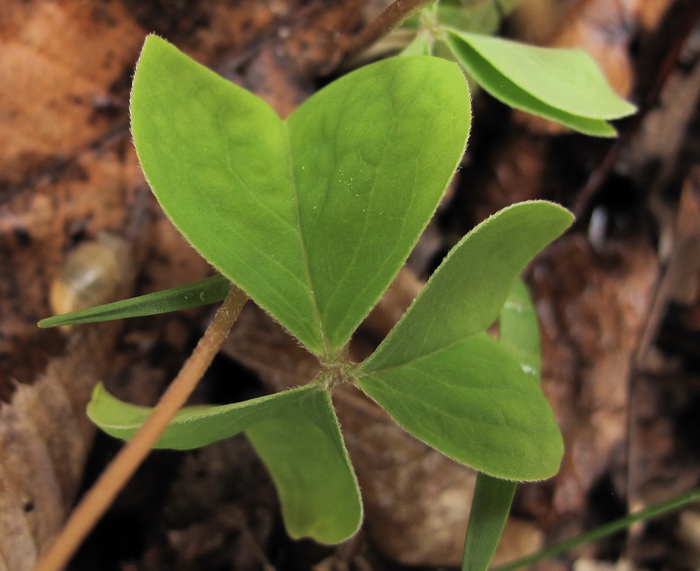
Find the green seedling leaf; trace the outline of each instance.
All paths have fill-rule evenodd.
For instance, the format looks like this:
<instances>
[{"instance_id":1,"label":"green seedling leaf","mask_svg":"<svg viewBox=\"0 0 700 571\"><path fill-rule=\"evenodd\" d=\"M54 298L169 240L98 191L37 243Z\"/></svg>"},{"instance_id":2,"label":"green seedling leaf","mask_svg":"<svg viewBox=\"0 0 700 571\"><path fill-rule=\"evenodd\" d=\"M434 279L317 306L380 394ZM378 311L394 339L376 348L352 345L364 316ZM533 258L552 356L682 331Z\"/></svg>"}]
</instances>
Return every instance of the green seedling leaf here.
<instances>
[{"instance_id":1,"label":"green seedling leaf","mask_svg":"<svg viewBox=\"0 0 700 571\"><path fill-rule=\"evenodd\" d=\"M359 369L357 384L392 415L407 430L430 445L456 460L496 477L515 480L534 480L548 477L557 472L563 449L561 437L549 405L531 375L507 349L481 332L494 321L523 268L534 255L562 232L572 221L571 214L559 206L545 202L530 202L512 206L496 214L469 233L448 255L419 296L379 348Z\"/></svg>"},{"instance_id":2,"label":"green seedling leaf","mask_svg":"<svg viewBox=\"0 0 700 571\"><path fill-rule=\"evenodd\" d=\"M398 367L382 370L356 380L360 388L381 405L403 427L418 438L455 460L495 477L520 481L546 479L557 472L563 451L562 440L550 407L539 388L510 353L495 340L483 333L475 335Z\"/></svg>"},{"instance_id":3,"label":"green seedling leaf","mask_svg":"<svg viewBox=\"0 0 700 571\"><path fill-rule=\"evenodd\" d=\"M533 201L517 204L503 209L476 227L455 246L432 276L419 296L373 355L362 364L361 371L368 373L399 366L453 344L469 336L483 331L494 322L520 274L532 257L564 231L573 220L571 213L556 204L542 201Z\"/></svg>"},{"instance_id":4,"label":"green seedling leaf","mask_svg":"<svg viewBox=\"0 0 700 571\"><path fill-rule=\"evenodd\" d=\"M431 34L424 31L419 31L411 42L401 53L402 56L418 56L416 55L428 56L432 54L432 48L434 40Z\"/></svg>"},{"instance_id":5,"label":"green seedling leaf","mask_svg":"<svg viewBox=\"0 0 700 571\"><path fill-rule=\"evenodd\" d=\"M484 58L502 74L510 78L513 82L532 95L551 106L566 112L584 117L603 119L613 119L629 115L635 112L634 106L618 96L610 86L594 60L585 52L579 49L563 49L545 48L527 45L505 39L467 33L457 34L453 32L451 37L458 37Z\"/></svg>"},{"instance_id":6,"label":"green seedling leaf","mask_svg":"<svg viewBox=\"0 0 700 571\"><path fill-rule=\"evenodd\" d=\"M610 87L602 73L590 56L581 50L542 48L497 38L446 30L446 40L458 60L480 85L493 96L511 106L560 123L577 131L594 136L614 136L616 132L605 120L627 116L635 112L636 108L616 94Z\"/></svg>"},{"instance_id":7,"label":"green seedling leaf","mask_svg":"<svg viewBox=\"0 0 700 571\"><path fill-rule=\"evenodd\" d=\"M165 41L149 35L135 73L131 104L132 130L141 165L152 188L168 216L201 254L322 359L332 359L392 280L430 218L464 150L469 127L469 95L459 67L433 57L401 57L375 63L344 76L310 98L286 120L281 120L265 102L194 62Z\"/></svg>"},{"instance_id":8,"label":"green seedling leaf","mask_svg":"<svg viewBox=\"0 0 700 571\"><path fill-rule=\"evenodd\" d=\"M478 473L471 509L464 550L462 571L486 571L499 542L501 534L510 510L517 483L512 481L498 479L483 473ZM530 374L537 385L540 381L540 334L535 310L526 285L520 278L514 286L501 311L499 319L499 343L511 351L525 371Z\"/></svg>"},{"instance_id":9,"label":"green seedling leaf","mask_svg":"<svg viewBox=\"0 0 700 571\"><path fill-rule=\"evenodd\" d=\"M458 29L462 31L483 34L493 34L498 29L502 15L494 2L480 2L457 6L443 3L437 3L437 18L441 25Z\"/></svg>"},{"instance_id":10,"label":"green seedling leaf","mask_svg":"<svg viewBox=\"0 0 700 571\"><path fill-rule=\"evenodd\" d=\"M524 369L531 374L536 383L540 383L540 363L541 357L540 336L536 312L526 285L523 280L517 280L500 313L499 320L499 342L512 353Z\"/></svg>"},{"instance_id":11,"label":"green seedling leaf","mask_svg":"<svg viewBox=\"0 0 700 571\"><path fill-rule=\"evenodd\" d=\"M350 537L359 527L362 517L362 508L357 482L346 451L328 392L313 382L303 387L230 405L186 407L180 411L161 438L156 447L182 450L200 447L244 431L268 468L279 492L285 524L292 537L309 536L322 543L337 543ZM87 414L102 430L115 437L128 440L140 427L153 409L128 404L109 395L101 384L96 387Z\"/></svg>"},{"instance_id":12,"label":"green seedling leaf","mask_svg":"<svg viewBox=\"0 0 700 571\"><path fill-rule=\"evenodd\" d=\"M220 275L204 279L193 283L116 302L51 317L39 321L38 326L44 328L106 321L127 318L152 315L201 306L222 301L226 296L231 287L231 282L226 278Z\"/></svg>"},{"instance_id":13,"label":"green seedling leaf","mask_svg":"<svg viewBox=\"0 0 700 571\"><path fill-rule=\"evenodd\" d=\"M358 530L362 520L362 504L356 479L342 437L328 391L318 390L313 393L313 400L304 401L304 406L292 408L286 407L275 417L255 425L246 431L247 436L270 472L281 500L285 525L292 538L311 537L322 543L331 544L346 540Z\"/></svg>"},{"instance_id":14,"label":"green seedling leaf","mask_svg":"<svg viewBox=\"0 0 700 571\"><path fill-rule=\"evenodd\" d=\"M208 405L184 407L176 416L156 444L156 448L186 450L201 447L244 431L255 423L273 418L286 408L305 407L300 402L315 399L313 394L320 390L317 384L313 383L300 388L227 405L212 406ZM101 383L95 388L87 410L88 417L106 433L123 440L129 440L138 430L151 412L152 408L133 405L122 401L110 395Z\"/></svg>"}]
</instances>

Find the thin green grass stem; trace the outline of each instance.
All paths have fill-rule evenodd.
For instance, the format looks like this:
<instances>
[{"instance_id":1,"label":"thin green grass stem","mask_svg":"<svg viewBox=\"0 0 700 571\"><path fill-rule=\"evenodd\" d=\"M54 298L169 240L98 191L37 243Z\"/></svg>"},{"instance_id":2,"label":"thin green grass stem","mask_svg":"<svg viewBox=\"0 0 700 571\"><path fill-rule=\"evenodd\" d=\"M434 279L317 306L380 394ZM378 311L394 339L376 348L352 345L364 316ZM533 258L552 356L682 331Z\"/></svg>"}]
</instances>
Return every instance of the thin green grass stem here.
<instances>
[{"instance_id":1,"label":"thin green grass stem","mask_svg":"<svg viewBox=\"0 0 700 571\"><path fill-rule=\"evenodd\" d=\"M621 530L637 522L656 517L695 501L700 500L700 487L689 492L675 497L667 501L626 516L595 529L554 545L531 555L523 557L492 569L492 571L508 571L520 568L544 559L558 555L579 546L605 537Z\"/></svg>"}]
</instances>

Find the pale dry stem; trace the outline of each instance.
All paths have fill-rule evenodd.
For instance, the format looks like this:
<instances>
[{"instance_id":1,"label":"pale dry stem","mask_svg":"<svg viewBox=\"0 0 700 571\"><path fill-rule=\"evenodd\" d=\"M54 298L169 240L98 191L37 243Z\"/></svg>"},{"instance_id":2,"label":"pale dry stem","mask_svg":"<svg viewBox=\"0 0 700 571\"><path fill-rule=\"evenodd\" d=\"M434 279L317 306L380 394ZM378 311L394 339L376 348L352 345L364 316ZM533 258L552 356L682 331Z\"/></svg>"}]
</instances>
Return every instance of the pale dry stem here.
<instances>
[{"instance_id":1,"label":"pale dry stem","mask_svg":"<svg viewBox=\"0 0 700 571\"><path fill-rule=\"evenodd\" d=\"M233 287L193 352L141 428L119 453L78 505L59 534L44 552L35 567L35 571L57 571L64 568L87 535L107 509L143 461L173 418L187 400L213 359L248 298L240 289Z\"/></svg>"}]
</instances>

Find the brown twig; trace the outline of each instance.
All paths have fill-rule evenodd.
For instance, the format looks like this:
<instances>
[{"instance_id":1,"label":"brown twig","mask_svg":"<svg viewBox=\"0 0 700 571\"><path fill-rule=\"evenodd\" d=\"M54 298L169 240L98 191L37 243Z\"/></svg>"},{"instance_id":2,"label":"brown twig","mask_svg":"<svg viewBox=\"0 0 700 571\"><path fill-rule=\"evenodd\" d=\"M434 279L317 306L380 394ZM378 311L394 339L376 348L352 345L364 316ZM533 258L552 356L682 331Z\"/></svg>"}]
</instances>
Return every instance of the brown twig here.
<instances>
[{"instance_id":1,"label":"brown twig","mask_svg":"<svg viewBox=\"0 0 700 571\"><path fill-rule=\"evenodd\" d=\"M435 0L397 0L389 6L372 22L364 28L361 32L351 39L346 50L346 58L350 57L366 49L388 33L427 6L435 2Z\"/></svg>"},{"instance_id":2,"label":"brown twig","mask_svg":"<svg viewBox=\"0 0 700 571\"><path fill-rule=\"evenodd\" d=\"M88 492L71 515L61 532L39 559L34 571L57 571L64 568L81 543L143 461L175 415L185 403L216 354L248 298L240 289L233 287L193 352L141 428L115 458Z\"/></svg>"}]
</instances>

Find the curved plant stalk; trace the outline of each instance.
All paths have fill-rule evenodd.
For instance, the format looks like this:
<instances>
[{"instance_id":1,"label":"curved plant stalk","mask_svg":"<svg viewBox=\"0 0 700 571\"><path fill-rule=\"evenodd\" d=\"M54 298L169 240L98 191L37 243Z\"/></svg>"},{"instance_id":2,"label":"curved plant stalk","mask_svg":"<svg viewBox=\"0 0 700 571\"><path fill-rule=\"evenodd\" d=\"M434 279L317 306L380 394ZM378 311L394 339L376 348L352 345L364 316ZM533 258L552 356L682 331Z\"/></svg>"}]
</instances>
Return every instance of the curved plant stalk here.
<instances>
[{"instance_id":1,"label":"curved plant stalk","mask_svg":"<svg viewBox=\"0 0 700 571\"><path fill-rule=\"evenodd\" d=\"M579 546L602 538L617 532L638 522L653 518L693 502L700 500L700 487L691 491L627 516L621 518L592 530L551 546L538 552L515 560L492 569L492 571L509 571L523 567L544 559L558 555Z\"/></svg>"},{"instance_id":2,"label":"curved plant stalk","mask_svg":"<svg viewBox=\"0 0 700 571\"><path fill-rule=\"evenodd\" d=\"M240 289L233 286L197 346L140 430L119 453L84 497L72 514L61 532L39 559L34 571L56 571L65 567L81 543L149 453L155 443L178 411L185 403L216 354L248 298Z\"/></svg>"},{"instance_id":3,"label":"curved plant stalk","mask_svg":"<svg viewBox=\"0 0 700 571\"><path fill-rule=\"evenodd\" d=\"M366 49L411 17L427 6L435 2L435 0L397 0L389 6L372 22L363 29L358 35L351 39L350 44L347 49L347 57L350 57Z\"/></svg>"}]
</instances>

